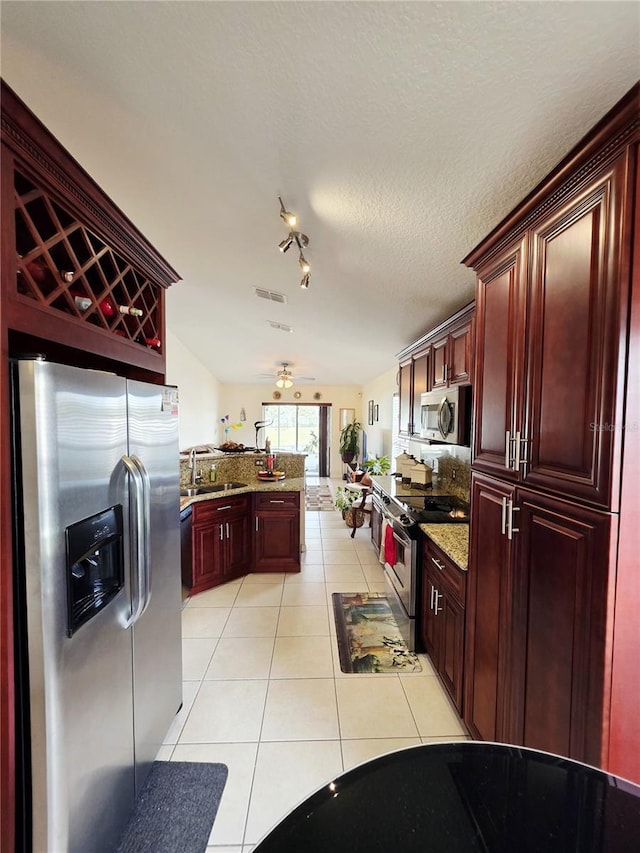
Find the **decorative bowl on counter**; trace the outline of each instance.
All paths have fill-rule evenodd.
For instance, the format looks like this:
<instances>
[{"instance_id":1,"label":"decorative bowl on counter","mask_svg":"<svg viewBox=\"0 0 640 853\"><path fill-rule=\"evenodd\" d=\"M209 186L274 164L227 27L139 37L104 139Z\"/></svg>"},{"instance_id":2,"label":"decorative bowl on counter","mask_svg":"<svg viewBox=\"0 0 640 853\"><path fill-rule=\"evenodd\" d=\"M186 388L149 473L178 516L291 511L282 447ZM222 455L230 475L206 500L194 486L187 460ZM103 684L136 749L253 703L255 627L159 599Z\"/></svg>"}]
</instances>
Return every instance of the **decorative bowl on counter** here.
<instances>
[{"instance_id":1,"label":"decorative bowl on counter","mask_svg":"<svg viewBox=\"0 0 640 853\"><path fill-rule=\"evenodd\" d=\"M260 471L256 474L260 480L268 481L283 480L285 477L285 471L275 471L271 472L265 471Z\"/></svg>"}]
</instances>

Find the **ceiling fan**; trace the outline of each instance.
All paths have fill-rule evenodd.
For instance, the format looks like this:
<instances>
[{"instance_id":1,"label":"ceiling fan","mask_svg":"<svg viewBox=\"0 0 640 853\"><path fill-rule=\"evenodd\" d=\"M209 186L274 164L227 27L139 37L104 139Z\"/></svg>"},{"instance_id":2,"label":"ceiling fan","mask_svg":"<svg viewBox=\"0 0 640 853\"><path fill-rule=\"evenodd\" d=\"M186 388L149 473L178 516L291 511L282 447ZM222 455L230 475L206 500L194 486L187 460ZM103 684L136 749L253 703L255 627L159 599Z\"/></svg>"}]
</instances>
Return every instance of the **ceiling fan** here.
<instances>
[{"instance_id":1,"label":"ceiling fan","mask_svg":"<svg viewBox=\"0 0 640 853\"><path fill-rule=\"evenodd\" d=\"M294 377L292 372L290 369L290 363L282 362L281 367L276 373L275 378L275 383L278 388L288 389L294 384ZM301 381L315 381L315 377L306 376L302 376L297 378ZM270 379L274 379L273 374L259 374L259 378Z\"/></svg>"}]
</instances>

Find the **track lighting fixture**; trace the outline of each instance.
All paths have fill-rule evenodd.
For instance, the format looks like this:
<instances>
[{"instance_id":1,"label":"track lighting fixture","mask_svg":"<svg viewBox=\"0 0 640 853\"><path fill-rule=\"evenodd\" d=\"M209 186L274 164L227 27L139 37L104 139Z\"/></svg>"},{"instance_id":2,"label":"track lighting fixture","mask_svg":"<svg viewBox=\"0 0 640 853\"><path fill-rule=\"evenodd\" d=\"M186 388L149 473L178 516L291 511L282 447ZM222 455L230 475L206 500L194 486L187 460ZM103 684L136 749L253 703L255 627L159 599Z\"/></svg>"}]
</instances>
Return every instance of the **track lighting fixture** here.
<instances>
[{"instance_id":1,"label":"track lighting fixture","mask_svg":"<svg viewBox=\"0 0 640 853\"><path fill-rule=\"evenodd\" d=\"M287 210L281 197L277 197L280 203L280 216L290 228L288 236L284 240L280 242L278 248L283 253L287 252L294 242L297 246L299 253L299 265L304 275L300 286L304 289L308 289L309 281L310 264L302 252L309 245L309 237L301 232L293 230L297 222L297 217Z\"/></svg>"}]
</instances>

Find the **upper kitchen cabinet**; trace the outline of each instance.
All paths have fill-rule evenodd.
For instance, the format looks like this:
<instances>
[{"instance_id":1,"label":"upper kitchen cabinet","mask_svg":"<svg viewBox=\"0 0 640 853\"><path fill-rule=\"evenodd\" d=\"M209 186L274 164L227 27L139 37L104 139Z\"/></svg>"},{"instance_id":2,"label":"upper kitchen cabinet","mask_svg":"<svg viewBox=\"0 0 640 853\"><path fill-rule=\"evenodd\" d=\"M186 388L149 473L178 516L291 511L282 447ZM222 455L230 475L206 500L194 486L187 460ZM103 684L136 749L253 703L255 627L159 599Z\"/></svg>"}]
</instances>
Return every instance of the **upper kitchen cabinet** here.
<instances>
[{"instance_id":1,"label":"upper kitchen cabinet","mask_svg":"<svg viewBox=\"0 0 640 853\"><path fill-rule=\"evenodd\" d=\"M12 354L37 351L77 366L114 369L123 374L161 382L165 372L164 344L165 340L164 296L166 287L180 278L177 274L4 82L2 86L2 298L6 313L2 319L9 331Z\"/></svg>"},{"instance_id":2,"label":"upper kitchen cabinet","mask_svg":"<svg viewBox=\"0 0 640 853\"><path fill-rule=\"evenodd\" d=\"M431 375L430 390L444 389L456 385L465 385L471 382L471 373L473 334L473 321L471 315L441 337L433 341L431 349Z\"/></svg>"},{"instance_id":3,"label":"upper kitchen cabinet","mask_svg":"<svg viewBox=\"0 0 640 853\"><path fill-rule=\"evenodd\" d=\"M470 384L472 380L472 368L474 303L471 303L440 325L426 334L399 354L399 365L398 382L400 401L400 416L399 435L415 438L420 437L420 398L423 393L436 388Z\"/></svg>"},{"instance_id":4,"label":"upper kitchen cabinet","mask_svg":"<svg viewBox=\"0 0 640 853\"><path fill-rule=\"evenodd\" d=\"M526 200L464 260L477 271L476 362L474 444L474 468L606 508L615 508L622 438L627 316L631 275L632 212L638 117L636 87Z\"/></svg>"}]
</instances>

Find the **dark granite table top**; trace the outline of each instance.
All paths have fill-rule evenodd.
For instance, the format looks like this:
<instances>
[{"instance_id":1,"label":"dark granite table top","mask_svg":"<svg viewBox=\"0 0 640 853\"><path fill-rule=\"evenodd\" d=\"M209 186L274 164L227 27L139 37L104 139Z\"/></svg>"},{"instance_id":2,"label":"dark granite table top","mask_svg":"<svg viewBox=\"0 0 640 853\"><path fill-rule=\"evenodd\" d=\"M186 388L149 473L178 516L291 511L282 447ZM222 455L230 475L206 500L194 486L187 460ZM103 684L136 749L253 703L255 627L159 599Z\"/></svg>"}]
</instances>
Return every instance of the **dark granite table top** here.
<instances>
[{"instance_id":1,"label":"dark granite table top","mask_svg":"<svg viewBox=\"0 0 640 853\"><path fill-rule=\"evenodd\" d=\"M299 805L254 848L254 853L431 853L596 853L633 853L640 849L640 787L597 769L546 753L505 745L465 741L412 747L377 758L339 776Z\"/></svg>"}]
</instances>

